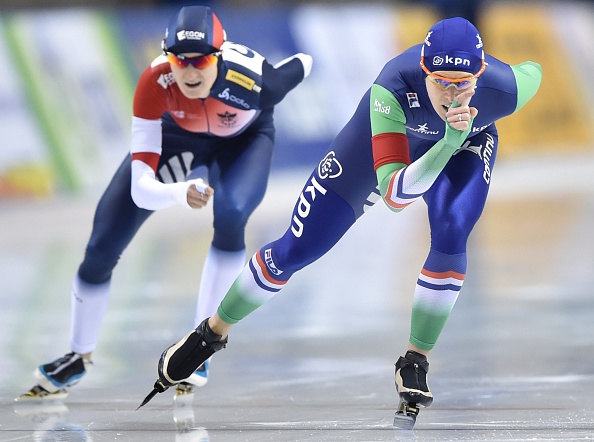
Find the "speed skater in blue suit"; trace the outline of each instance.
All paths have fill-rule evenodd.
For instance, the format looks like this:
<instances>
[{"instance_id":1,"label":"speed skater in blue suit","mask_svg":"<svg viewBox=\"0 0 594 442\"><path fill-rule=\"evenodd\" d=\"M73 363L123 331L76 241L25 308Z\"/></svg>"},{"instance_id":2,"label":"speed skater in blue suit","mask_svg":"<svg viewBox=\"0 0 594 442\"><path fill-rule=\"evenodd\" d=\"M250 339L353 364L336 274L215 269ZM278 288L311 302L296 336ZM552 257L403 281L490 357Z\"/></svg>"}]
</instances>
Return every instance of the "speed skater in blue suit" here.
<instances>
[{"instance_id":1,"label":"speed skater in blue suit","mask_svg":"<svg viewBox=\"0 0 594 442\"><path fill-rule=\"evenodd\" d=\"M434 399L427 382L428 357L449 317L465 280L467 268L467 241L485 206L498 149L498 135L495 122L520 110L538 91L542 76L540 64L531 61L510 65L484 53L482 37L474 25L461 17L439 21L429 30L423 42L408 49L388 62L362 98L352 117L339 133L307 181L294 207L289 228L282 237L262 247L253 255L220 304L217 313L164 352L161 357L155 393L175 384L225 345L231 327L277 294L295 273L327 253L374 202L381 198L391 211L399 212L421 197L427 204L431 243L426 260L419 274L413 296L410 336L407 351L396 361L395 382L401 403L428 407Z\"/></svg>"}]
</instances>

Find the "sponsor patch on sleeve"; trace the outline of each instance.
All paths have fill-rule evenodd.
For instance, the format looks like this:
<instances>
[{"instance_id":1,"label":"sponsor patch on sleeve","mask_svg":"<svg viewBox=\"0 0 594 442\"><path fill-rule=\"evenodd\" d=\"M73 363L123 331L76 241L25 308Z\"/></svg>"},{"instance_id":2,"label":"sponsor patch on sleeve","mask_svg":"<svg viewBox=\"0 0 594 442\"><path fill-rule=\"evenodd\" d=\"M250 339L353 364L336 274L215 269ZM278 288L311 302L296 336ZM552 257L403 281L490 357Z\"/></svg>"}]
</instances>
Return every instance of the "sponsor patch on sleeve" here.
<instances>
[{"instance_id":1,"label":"sponsor patch on sleeve","mask_svg":"<svg viewBox=\"0 0 594 442\"><path fill-rule=\"evenodd\" d=\"M229 69L226 75L226 80L233 82L249 90L254 90L257 92L261 91L259 87L255 87L255 81L252 79L234 70Z\"/></svg>"}]
</instances>

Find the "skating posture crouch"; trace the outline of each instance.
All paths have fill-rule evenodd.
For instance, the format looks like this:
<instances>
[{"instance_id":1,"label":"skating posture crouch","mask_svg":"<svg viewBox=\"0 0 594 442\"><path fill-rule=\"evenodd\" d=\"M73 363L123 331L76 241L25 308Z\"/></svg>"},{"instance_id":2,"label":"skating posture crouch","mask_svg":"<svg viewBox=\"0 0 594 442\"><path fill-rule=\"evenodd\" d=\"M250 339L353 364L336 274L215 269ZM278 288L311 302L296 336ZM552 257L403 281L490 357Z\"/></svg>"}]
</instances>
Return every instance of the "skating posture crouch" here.
<instances>
[{"instance_id":1,"label":"skating posture crouch","mask_svg":"<svg viewBox=\"0 0 594 442\"><path fill-rule=\"evenodd\" d=\"M492 177L498 146L496 121L521 109L538 92L542 76L540 64L529 61L512 66L484 53L482 37L474 25L461 17L439 21L431 28L422 43L408 49L388 62L365 94L351 119L339 133L318 165L307 180L293 211L291 224L282 237L260 248L253 256L232 285L213 316L207 322L211 331L224 341L234 325L269 300L285 286L293 274L318 259L331 249L379 195L390 210L398 213L421 197L427 205L431 240L429 252L417 280L413 296L411 326L407 351L396 363L395 382L400 402L394 424L406 423L412 428L420 407L429 406L434 400L427 381L428 357L449 317L465 280L467 265L467 239L482 214ZM173 383L203 363L209 352L189 352L183 343L179 348L172 347L161 358L158 374L159 381ZM178 350L194 359L176 358ZM353 295L352 302L365 302Z\"/></svg>"},{"instance_id":2,"label":"skating posture crouch","mask_svg":"<svg viewBox=\"0 0 594 442\"><path fill-rule=\"evenodd\" d=\"M35 372L36 386L16 399L20 401L65 397L69 389L81 380L93 366L91 357L98 343L100 331L110 298L112 273L121 255L141 226L154 211L177 205L190 209L201 209L213 198L213 240L204 264L193 327L214 314L226 291L245 264L245 229L248 219L265 195L275 144L274 107L310 73L313 61L310 55L299 53L272 65L261 55L248 47L226 40L226 35L218 16L207 6L188 6L180 9L170 20L161 46L162 52L143 72L136 87L133 105L131 148L101 198L96 209L91 236L72 286L70 351L52 362L40 365ZM204 385L208 380L209 361L202 361L177 388L178 394L192 393L194 387ZM193 178L195 170L207 168L209 185L202 178ZM233 121L226 120L226 115L233 115Z\"/></svg>"}]
</instances>

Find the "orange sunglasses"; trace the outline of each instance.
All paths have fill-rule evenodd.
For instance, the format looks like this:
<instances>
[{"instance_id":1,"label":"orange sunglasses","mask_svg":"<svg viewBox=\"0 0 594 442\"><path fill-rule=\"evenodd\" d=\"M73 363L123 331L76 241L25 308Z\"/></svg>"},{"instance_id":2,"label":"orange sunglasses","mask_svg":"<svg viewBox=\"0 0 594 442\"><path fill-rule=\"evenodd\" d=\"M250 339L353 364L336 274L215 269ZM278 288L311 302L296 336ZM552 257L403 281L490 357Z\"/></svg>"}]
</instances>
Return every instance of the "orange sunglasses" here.
<instances>
[{"instance_id":1,"label":"orange sunglasses","mask_svg":"<svg viewBox=\"0 0 594 442\"><path fill-rule=\"evenodd\" d=\"M191 65L198 69L203 69L207 67L212 65L218 61L218 56L220 52L193 57L185 57L182 55L177 55L170 52L166 52L165 54L170 64L179 68L185 68Z\"/></svg>"}]
</instances>

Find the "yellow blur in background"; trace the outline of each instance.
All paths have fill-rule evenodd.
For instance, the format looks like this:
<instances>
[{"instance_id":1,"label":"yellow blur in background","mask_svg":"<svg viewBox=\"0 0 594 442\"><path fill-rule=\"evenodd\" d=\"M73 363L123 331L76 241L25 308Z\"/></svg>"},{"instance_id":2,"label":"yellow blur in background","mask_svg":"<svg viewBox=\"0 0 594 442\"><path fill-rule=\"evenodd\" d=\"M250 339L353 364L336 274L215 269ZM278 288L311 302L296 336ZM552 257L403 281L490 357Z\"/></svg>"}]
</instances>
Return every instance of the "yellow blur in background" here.
<instances>
[{"instance_id":1,"label":"yellow blur in background","mask_svg":"<svg viewBox=\"0 0 594 442\"><path fill-rule=\"evenodd\" d=\"M579 69L584 66L567 51L562 37L554 30L559 27L571 27L572 23L565 17L555 16L555 10L537 3L516 4L506 3L491 3L482 11L481 22L477 25L481 32L487 53L511 65L530 60L541 64L543 71L543 80L537 95L523 108L511 118L505 118L497 122L502 148L498 151L499 158L521 154L536 154L562 151L592 153L594 149L594 109L591 92L581 79ZM396 41L399 46L405 48L421 42L426 32L440 17L432 10L424 7L402 9L398 13ZM587 59L594 59L594 50L580 55ZM591 7L584 7L584 13L594 14ZM574 16L581 16L579 9Z\"/></svg>"},{"instance_id":2,"label":"yellow blur in background","mask_svg":"<svg viewBox=\"0 0 594 442\"><path fill-rule=\"evenodd\" d=\"M46 145L29 157L18 153L23 143L20 134L33 132L28 130L15 131L9 121L0 128L0 143L11 161L5 161L0 154L0 198L47 197L66 188L71 191L87 190L92 185L98 188L105 184L105 176L112 173L112 163L127 150L127 135L131 109L130 96L135 86L135 76L125 79L124 66L133 54L117 46L110 14L88 10L48 12L41 22L32 10L13 17L0 13L6 45L0 40L0 56L18 61L0 68L0 72L28 62L30 66L10 75L13 80L19 79L29 111L30 126L36 126ZM499 158L557 154L593 155L594 146L594 87L587 78L594 66L594 4L525 2L520 4L489 2L482 9L477 26L482 34L486 52L511 65L529 60L540 63L543 69L543 82L537 95L513 117L498 121L500 140ZM316 100L306 100L311 114L335 120L336 125L325 123L328 128L322 137L330 143L344 119L337 111L352 112L351 99L359 100L358 89L369 87L370 75L353 75L351 55L337 47L336 41L348 48L357 48L356 41L363 35L378 42L378 47L365 47L377 59L386 61L408 47L422 42L428 29L441 17L429 6L360 4L297 5L291 14L298 15L307 8L309 17L325 16L317 22L294 27L293 32L304 34L294 40L299 43L298 50L312 54L316 60L311 77L292 95L315 96ZM42 63L54 57L17 47L23 43L23 29L36 29L40 22L50 29L60 29L60 13L64 20L89 23L80 39L96 48L86 52L100 53L109 69L87 69L87 78L81 77L82 70L71 72L61 68L53 71ZM150 60L156 49L152 40L139 41L132 50L139 51ZM307 44L307 33L319 33L320 26L328 28L322 36L334 36L333 42L324 46L313 37ZM96 97L103 100L104 107L93 107L97 100L83 87L97 81L104 82ZM106 115L113 119L111 126L120 126L120 135L101 129L101 120ZM366 18L353 19L350 27L340 28L344 17L363 14ZM306 125L293 112L290 125L302 128ZM329 80L324 68L345 78ZM280 128L285 117L280 108L275 117ZM269 47L257 47L262 53L274 52L274 43ZM64 60L80 59L79 55L66 52ZM103 117L96 112L105 108L105 103L112 107ZM4 109L3 120L12 115L10 109ZM55 104L64 101L65 108L57 110ZM8 101L0 89L0 100ZM382 20L389 22L388 26L378 25ZM333 106L333 112L327 112L327 105ZM63 59L54 64L63 67ZM11 141L10 131L16 132Z\"/></svg>"}]
</instances>

